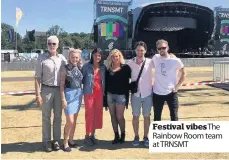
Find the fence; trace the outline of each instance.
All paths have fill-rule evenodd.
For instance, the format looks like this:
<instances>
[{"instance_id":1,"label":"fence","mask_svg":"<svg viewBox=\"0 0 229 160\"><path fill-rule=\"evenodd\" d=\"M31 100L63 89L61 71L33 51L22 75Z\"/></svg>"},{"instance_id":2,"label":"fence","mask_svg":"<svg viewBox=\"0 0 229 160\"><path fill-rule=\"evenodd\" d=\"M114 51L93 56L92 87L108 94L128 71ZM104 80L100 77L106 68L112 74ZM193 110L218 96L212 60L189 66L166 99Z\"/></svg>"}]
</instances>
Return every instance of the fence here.
<instances>
[{"instance_id":1,"label":"fence","mask_svg":"<svg viewBox=\"0 0 229 160\"><path fill-rule=\"evenodd\" d=\"M213 80L216 81L229 81L229 61L220 61L218 62L214 62L213 69Z\"/></svg>"},{"instance_id":2,"label":"fence","mask_svg":"<svg viewBox=\"0 0 229 160\"><path fill-rule=\"evenodd\" d=\"M33 61L29 61L31 62L1 62L1 71L33 71L35 68L35 64L37 64Z\"/></svg>"},{"instance_id":3,"label":"fence","mask_svg":"<svg viewBox=\"0 0 229 160\"><path fill-rule=\"evenodd\" d=\"M223 58L181 58L182 62L183 62L185 67L212 67L213 64L218 61L229 61L229 58L227 57ZM22 61L20 62L2 62L1 65L2 71L33 71L35 68L35 61ZM128 63L128 60L127 61Z\"/></svg>"}]
</instances>

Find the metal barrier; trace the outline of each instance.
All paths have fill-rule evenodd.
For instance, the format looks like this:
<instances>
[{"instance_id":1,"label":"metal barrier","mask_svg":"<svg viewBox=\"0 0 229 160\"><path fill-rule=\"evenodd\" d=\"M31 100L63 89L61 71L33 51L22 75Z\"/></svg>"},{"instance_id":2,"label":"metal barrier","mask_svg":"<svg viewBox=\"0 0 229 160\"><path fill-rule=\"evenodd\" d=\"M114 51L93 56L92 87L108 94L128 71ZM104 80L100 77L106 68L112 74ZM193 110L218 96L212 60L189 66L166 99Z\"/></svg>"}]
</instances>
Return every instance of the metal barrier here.
<instances>
[{"instance_id":1,"label":"metal barrier","mask_svg":"<svg viewBox=\"0 0 229 160\"><path fill-rule=\"evenodd\" d=\"M229 79L229 61L217 61L219 62L214 62L213 67L213 80L216 81L228 81Z\"/></svg>"},{"instance_id":2,"label":"metal barrier","mask_svg":"<svg viewBox=\"0 0 229 160\"><path fill-rule=\"evenodd\" d=\"M35 70L35 66L36 62L35 61L31 61L29 62L2 62L1 65L1 71L33 71Z\"/></svg>"}]
</instances>

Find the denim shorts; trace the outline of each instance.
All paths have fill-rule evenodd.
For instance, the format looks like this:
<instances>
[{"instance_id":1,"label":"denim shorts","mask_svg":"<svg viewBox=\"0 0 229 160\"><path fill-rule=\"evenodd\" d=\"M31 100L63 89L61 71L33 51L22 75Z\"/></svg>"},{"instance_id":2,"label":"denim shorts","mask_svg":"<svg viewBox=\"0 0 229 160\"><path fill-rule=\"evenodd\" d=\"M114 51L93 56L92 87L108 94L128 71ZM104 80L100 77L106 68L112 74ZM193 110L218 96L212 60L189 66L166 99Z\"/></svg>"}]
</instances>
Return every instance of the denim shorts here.
<instances>
[{"instance_id":1,"label":"denim shorts","mask_svg":"<svg viewBox=\"0 0 229 160\"><path fill-rule=\"evenodd\" d=\"M144 117L150 117L151 113L151 109L153 105L152 100L152 95L149 96L144 98L138 97L137 97L134 95L132 95L131 100L132 112L133 116L140 116L141 112L141 107L142 109L142 113Z\"/></svg>"},{"instance_id":2,"label":"denim shorts","mask_svg":"<svg viewBox=\"0 0 229 160\"><path fill-rule=\"evenodd\" d=\"M108 105L126 105L126 96L124 95L119 95L115 94L107 93L107 99Z\"/></svg>"}]
</instances>

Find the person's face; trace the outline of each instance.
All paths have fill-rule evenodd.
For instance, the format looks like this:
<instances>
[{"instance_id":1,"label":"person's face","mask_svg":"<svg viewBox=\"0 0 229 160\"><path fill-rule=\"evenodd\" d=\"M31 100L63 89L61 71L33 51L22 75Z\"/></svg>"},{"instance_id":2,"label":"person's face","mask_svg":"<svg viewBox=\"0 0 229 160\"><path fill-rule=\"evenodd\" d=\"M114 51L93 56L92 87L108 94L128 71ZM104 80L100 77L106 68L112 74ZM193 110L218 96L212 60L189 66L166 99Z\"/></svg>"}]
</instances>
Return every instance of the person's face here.
<instances>
[{"instance_id":1,"label":"person's face","mask_svg":"<svg viewBox=\"0 0 229 160\"><path fill-rule=\"evenodd\" d=\"M112 56L112 63L117 64L121 63L120 62L120 58L119 53L114 53Z\"/></svg>"},{"instance_id":2,"label":"person's face","mask_svg":"<svg viewBox=\"0 0 229 160\"><path fill-rule=\"evenodd\" d=\"M140 58L144 57L144 56L146 52L145 48L142 46L137 46L135 51L136 51L137 58L138 57Z\"/></svg>"},{"instance_id":3,"label":"person's face","mask_svg":"<svg viewBox=\"0 0 229 160\"><path fill-rule=\"evenodd\" d=\"M56 40L51 40L53 39L49 40L48 41L48 45L47 43L48 47L48 51L51 53L56 52L57 48L58 48L58 44Z\"/></svg>"},{"instance_id":4,"label":"person's face","mask_svg":"<svg viewBox=\"0 0 229 160\"><path fill-rule=\"evenodd\" d=\"M98 53L94 53L93 55L93 59L94 63L99 63L100 62L102 57L101 58L101 54L97 52Z\"/></svg>"},{"instance_id":5,"label":"person's face","mask_svg":"<svg viewBox=\"0 0 229 160\"><path fill-rule=\"evenodd\" d=\"M74 52L73 54L72 52L69 58L70 58L70 61L73 66L77 66L78 62L79 64L80 58L80 53Z\"/></svg>"},{"instance_id":6,"label":"person's face","mask_svg":"<svg viewBox=\"0 0 229 160\"><path fill-rule=\"evenodd\" d=\"M168 49L169 49L167 44L165 43L160 43L157 45L157 49L158 53L162 56L164 56L168 53Z\"/></svg>"}]
</instances>

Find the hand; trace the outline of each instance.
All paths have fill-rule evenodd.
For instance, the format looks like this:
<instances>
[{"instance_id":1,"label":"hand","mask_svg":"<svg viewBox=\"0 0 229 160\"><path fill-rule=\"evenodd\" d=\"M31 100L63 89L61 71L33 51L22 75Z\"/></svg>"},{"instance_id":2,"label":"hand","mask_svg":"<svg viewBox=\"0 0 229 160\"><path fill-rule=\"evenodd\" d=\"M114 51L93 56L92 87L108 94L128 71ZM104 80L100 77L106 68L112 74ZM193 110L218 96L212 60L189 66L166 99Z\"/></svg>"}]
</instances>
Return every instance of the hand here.
<instances>
[{"instance_id":1,"label":"hand","mask_svg":"<svg viewBox=\"0 0 229 160\"><path fill-rule=\"evenodd\" d=\"M63 99L62 100L62 109L65 109L67 106L67 102L65 98Z\"/></svg>"},{"instance_id":2,"label":"hand","mask_svg":"<svg viewBox=\"0 0 229 160\"><path fill-rule=\"evenodd\" d=\"M178 92L178 88L176 87L172 89L173 94L174 93Z\"/></svg>"},{"instance_id":3,"label":"hand","mask_svg":"<svg viewBox=\"0 0 229 160\"><path fill-rule=\"evenodd\" d=\"M39 96L36 96L36 102L39 107L41 107L43 103L43 101L41 95L37 95Z\"/></svg>"},{"instance_id":4,"label":"hand","mask_svg":"<svg viewBox=\"0 0 229 160\"><path fill-rule=\"evenodd\" d=\"M105 107L105 111L108 111L109 108L107 107Z\"/></svg>"}]
</instances>

